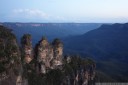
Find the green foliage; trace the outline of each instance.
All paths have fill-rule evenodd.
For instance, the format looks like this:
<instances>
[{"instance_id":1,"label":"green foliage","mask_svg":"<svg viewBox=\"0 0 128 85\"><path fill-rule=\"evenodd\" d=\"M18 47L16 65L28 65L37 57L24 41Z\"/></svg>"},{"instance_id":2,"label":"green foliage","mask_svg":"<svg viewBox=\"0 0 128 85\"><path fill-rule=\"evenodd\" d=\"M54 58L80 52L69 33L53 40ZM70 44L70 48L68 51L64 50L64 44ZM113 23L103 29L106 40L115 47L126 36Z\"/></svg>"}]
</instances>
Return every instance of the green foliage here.
<instances>
[{"instance_id":1,"label":"green foliage","mask_svg":"<svg viewBox=\"0 0 128 85\"><path fill-rule=\"evenodd\" d=\"M61 83L62 81L63 83L63 75L62 71L58 69L53 69L55 70L50 70L48 73L40 75L35 73L34 71L29 73L28 74L28 81L30 85L60 85Z\"/></svg>"},{"instance_id":2,"label":"green foliage","mask_svg":"<svg viewBox=\"0 0 128 85\"><path fill-rule=\"evenodd\" d=\"M65 64L63 68L64 74L66 76L67 76L73 73L73 67L72 69L71 65L67 64Z\"/></svg>"},{"instance_id":3,"label":"green foliage","mask_svg":"<svg viewBox=\"0 0 128 85\"><path fill-rule=\"evenodd\" d=\"M72 56L71 58L71 62L69 63L65 62L64 61L62 70L58 69L49 69L49 71L45 74L40 75L35 73L35 71L33 71L29 73L27 73L27 77L29 81L29 84L32 85L61 85L67 77L67 76L73 78L75 73L74 72L80 68L80 66L86 67L86 66L94 64L94 62L90 59L84 59L78 56ZM28 68L29 70L30 68L29 64L24 66L28 67L27 66L29 67L27 68L26 69L26 73ZM66 59L62 60L65 61L66 61ZM26 74L25 75L26 77Z\"/></svg>"},{"instance_id":4,"label":"green foliage","mask_svg":"<svg viewBox=\"0 0 128 85\"><path fill-rule=\"evenodd\" d=\"M16 42L16 37L15 36L11 31L11 30L3 26L0 26L0 73L3 71L10 71L8 70L10 67L14 68L12 64L11 66L11 61L13 60L17 61L18 60L14 58L17 58L15 57L13 57L13 53L17 52L18 54L18 48L15 42ZM18 55L17 57L18 58Z\"/></svg>"},{"instance_id":5,"label":"green foliage","mask_svg":"<svg viewBox=\"0 0 128 85\"><path fill-rule=\"evenodd\" d=\"M51 85L60 85L63 80L64 75L63 75L62 71L58 69L53 69L55 70L51 70L46 74L47 84L49 85L53 84Z\"/></svg>"},{"instance_id":6,"label":"green foliage","mask_svg":"<svg viewBox=\"0 0 128 85\"><path fill-rule=\"evenodd\" d=\"M56 46L57 47L61 46L62 48L63 45L60 39L57 38L53 40L52 45Z\"/></svg>"},{"instance_id":7,"label":"green foliage","mask_svg":"<svg viewBox=\"0 0 128 85\"><path fill-rule=\"evenodd\" d=\"M75 70L79 69L80 66L84 67L95 64L95 63L92 59L86 58L82 58L79 56L72 56L71 58L71 62L68 64Z\"/></svg>"},{"instance_id":8,"label":"green foliage","mask_svg":"<svg viewBox=\"0 0 128 85\"><path fill-rule=\"evenodd\" d=\"M3 63L0 62L0 73L5 72L3 71L7 71L6 70L4 66Z\"/></svg>"},{"instance_id":9,"label":"green foliage","mask_svg":"<svg viewBox=\"0 0 128 85\"><path fill-rule=\"evenodd\" d=\"M31 35L29 34L24 34L22 38L21 39L21 43L22 45L26 44L27 45L31 45Z\"/></svg>"}]
</instances>

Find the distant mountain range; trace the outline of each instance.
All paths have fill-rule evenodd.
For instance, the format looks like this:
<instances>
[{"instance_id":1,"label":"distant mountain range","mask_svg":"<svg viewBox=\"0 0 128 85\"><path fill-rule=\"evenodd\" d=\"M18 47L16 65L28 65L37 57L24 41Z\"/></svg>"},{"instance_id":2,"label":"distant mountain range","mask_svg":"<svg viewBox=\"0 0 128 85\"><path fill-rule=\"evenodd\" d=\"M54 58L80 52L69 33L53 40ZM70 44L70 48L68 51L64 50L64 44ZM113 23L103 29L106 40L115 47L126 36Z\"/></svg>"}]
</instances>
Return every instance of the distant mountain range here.
<instances>
[{"instance_id":1,"label":"distant mountain range","mask_svg":"<svg viewBox=\"0 0 128 85\"><path fill-rule=\"evenodd\" d=\"M103 25L100 27L96 29L90 31L82 35L70 37L66 38L63 40L65 45L65 53L73 54L75 53L83 56L90 55L91 57L92 58L96 60L98 67L100 71L104 72L112 77L113 76L114 78L112 79L120 80L124 81L124 80L128 81L128 67L127 69L128 63L128 23L124 24L120 24L116 23L118 24L107 25Z\"/></svg>"},{"instance_id":2,"label":"distant mountain range","mask_svg":"<svg viewBox=\"0 0 128 85\"><path fill-rule=\"evenodd\" d=\"M77 35L83 34L89 31L97 28L101 26L101 23L0 23L3 25L7 27L8 27L13 30L16 35L18 39L19 42L22 35L23 37L23 34L28 33L32 35L33 39L33 44L37 43L38 41L39 40L43 37L41 36L45 36L48 37L48 38L50 41L54 39L55 38L60 38L72 36Z\"/></svg>"},{"instance_id":3,"label":"distant mountain range","mask_svg":"<svg viewBox=\"0 0 128 85\"><path fill-rule=\"evenodd\" d=\"M128 53L128 25L127 23L125 24L119 24L107 25L103 25L99 28L88 32L82 35L78 36L69 37L65 39L65 45L67 46L66 49L70 51L71 50L73 52L77 52L81 54L88 54L92 56L94 57L92 58L99 59L104 59L104 57L109 56L110 56L110 58L114 57L118 57L123 56L122 59L122 60L124 59L125 61L124 57L126 57L127 59Z\"/></svg>"}]
</instances>

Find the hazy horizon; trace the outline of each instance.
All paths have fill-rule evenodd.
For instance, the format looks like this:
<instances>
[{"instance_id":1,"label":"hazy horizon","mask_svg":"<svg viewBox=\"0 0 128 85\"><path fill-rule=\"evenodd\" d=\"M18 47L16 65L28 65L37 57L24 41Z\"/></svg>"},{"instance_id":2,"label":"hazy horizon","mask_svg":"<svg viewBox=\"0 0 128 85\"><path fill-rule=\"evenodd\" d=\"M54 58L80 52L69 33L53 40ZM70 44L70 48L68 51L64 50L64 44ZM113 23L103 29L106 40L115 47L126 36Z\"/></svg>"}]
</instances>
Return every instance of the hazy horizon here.
<instances>
[{"instance_id":1,"label":"hazy horizon","mask_svg":"<svg viewBox=\"0 0 128 85\"><path fill-rule=\"evenodd\" d=\"M32 22L51 23L124 23L128 22L128 4L127 6L128 1L126 0L26 0L19 1L17 0L10 0L12 1L5 0L1 0L0 17L0 22Z\"/></svg>"},{"instance_id":2,"label":"hazy horizon","mask_svg":"<svg viewBox=\"0 0 128 85\"><path fill-rule=\"evenodd\" d=\"M27 24L31 23L44 24L51 24L49 23L53 24L51 23L56 24L60 24L58 23L62 24L60 23L65 24L94 24L92 23L97 24L114 24L114 22L113 23L107 22L102 23L104 22L37 22L39 21L35 22L13 22L9 21L11 22L0 22L1 23L20 23L24 24L25 23L29 23ZM128 22L115 22L115 23L119 23L123 24L124 23L128 23Z\"/></svg>"}]
</instances>

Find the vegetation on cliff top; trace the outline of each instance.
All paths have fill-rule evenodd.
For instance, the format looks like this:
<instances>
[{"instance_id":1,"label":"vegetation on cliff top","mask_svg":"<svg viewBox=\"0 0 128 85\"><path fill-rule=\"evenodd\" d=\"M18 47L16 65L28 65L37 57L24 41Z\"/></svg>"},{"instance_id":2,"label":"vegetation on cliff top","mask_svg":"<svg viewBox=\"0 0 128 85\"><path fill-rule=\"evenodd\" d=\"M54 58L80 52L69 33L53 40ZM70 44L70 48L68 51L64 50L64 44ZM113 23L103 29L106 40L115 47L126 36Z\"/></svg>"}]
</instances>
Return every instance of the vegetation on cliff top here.
<instances>
[{"instance_id":1,"label":"vegetation on cliff top","mask_svg":"<svg viewBox=\"0 0 128 85\"><path fill-rule=\"evenodd\" d=\"M18 47L16 42L16 38L15 35L11 32L12 31L6 28L7 27L0 26L0 73L6 71L8 71L8 69L13 68L14 68L14 63L18 63L17 64L19 63L19 59L20 57L18 55Z\"/></svg>"}]
</instances>

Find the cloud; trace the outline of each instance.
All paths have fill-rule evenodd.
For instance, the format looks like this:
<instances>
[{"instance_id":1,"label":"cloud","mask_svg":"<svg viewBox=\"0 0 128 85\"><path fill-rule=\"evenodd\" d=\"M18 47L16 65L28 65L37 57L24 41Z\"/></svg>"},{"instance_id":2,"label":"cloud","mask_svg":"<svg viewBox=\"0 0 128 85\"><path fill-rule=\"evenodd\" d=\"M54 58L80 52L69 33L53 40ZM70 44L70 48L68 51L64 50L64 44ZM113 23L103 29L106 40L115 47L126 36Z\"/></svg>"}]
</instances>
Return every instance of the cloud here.
<instances>
[{"instance_id":1,"label":"cloud","mask_svg":"<svg viewBox=\"0 0 128 85\"><path fill-rule=\"evenodd\" d=\"M27 18L33 18L31 17L35 18L33 17L42 18L46 18L51 17L49 15L40 10L36 9L17 9L13 10L13 15L17 16L21 17L19 16Z\"/></svg>"},{"instance_id":2,"label":"cloud","mask_svg":"<svg viewBox=\"0 0 128 85\"><path fill-rule=\"evenodd\" d=\"M26 21L36 21L34 22L39 21L46 21L50 22L51 20L51 22L58 21L63 21L61 22L66 21L66 18L65 18L61 16L55 15L51 15L42 11L43 10L35 9L14 9L10 15L10 19L14 19L13 20L15 19L15 21L21 21L19 20Z\"/></svg>"}]
</instances>

